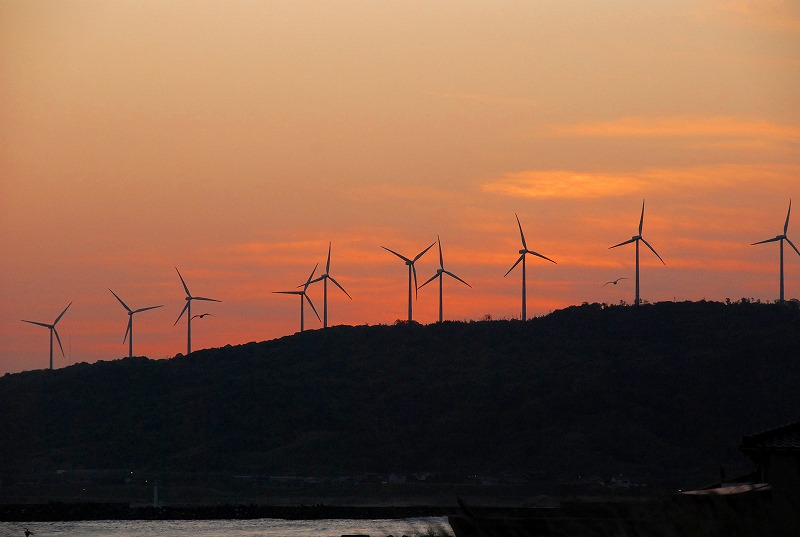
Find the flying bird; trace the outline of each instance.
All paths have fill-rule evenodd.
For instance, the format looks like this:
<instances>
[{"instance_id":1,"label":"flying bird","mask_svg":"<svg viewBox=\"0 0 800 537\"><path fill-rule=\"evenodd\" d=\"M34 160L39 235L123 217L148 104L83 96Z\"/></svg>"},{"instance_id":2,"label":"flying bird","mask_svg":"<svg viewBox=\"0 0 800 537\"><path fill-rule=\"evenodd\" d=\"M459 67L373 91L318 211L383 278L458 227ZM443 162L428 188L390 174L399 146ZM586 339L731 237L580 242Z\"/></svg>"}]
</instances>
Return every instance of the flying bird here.
<instances>
[{"instance_id":1,"label":"flying bird","mask_svg":"<svg viewBox=\"0 0 800 537\"><path fill-rule=\"evenodd\" d=\"M606 282L603 286L604 287L609 284L617 285L620 280L629 279L625 277L620 277L615 280Z\"/></svg>"}]
</instances>

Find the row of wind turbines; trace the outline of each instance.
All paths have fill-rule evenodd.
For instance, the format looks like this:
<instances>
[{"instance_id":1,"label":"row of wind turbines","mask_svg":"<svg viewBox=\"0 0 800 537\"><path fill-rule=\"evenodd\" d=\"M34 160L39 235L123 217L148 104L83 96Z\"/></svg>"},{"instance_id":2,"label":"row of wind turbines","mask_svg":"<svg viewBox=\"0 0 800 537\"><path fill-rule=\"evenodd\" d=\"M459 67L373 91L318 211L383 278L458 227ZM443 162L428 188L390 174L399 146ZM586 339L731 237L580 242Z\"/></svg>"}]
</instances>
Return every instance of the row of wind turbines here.
<instances>
[{"instance_id":1,"label":"row of wind turbines","mask_svg":"<svg viewBox=\"0 0 800 537\"><path fill-rule=\"evenodd\" d=\"M441 239L437 235L437 241L428 246L412 258L403 255L385 246L380 246L403 261L408 268L408 322L413 321L413 299L418 296L418 290L437 278L439 281L439 322L443 322L443 282L445 274L467 286L473 287L460 277L444 268ZM318 319L319 315L307 292L308 286L325 278L326 284L324 292L324 314L323 327L327 327L327 279L331 279L346 295L352 299L345 289L329 275L331 250L329 245L325 274L315 279L316 265L304 284L297 287L303 290L278 291L274 293L300 295L300 331L304 331L304 302L308 302ZM554 260L528 248L523 229L519 217L515 214L519 230L522 248L518 251L519 257L503 277L507 276L521 263L522 280L521 295L521 319L527 319L527 283L526 256L531 255L556 264ZM643 236L643 227L645 208L645 201L643 200L637 234L629 239L609 247L611 249L633 243L635 247L635 293L634 304L638 306L641 302L640 293L640 241L665 265L665 261ZM418 285L415 263L437 243L439 251L439 267L434 275L422 284ZM775 237L754 243L752 245L774 242L780 242L780 301L784 302L784 263L783 242L787 241L800 256L800 252L787 236L791 205L790 199L783 233ZM618 279L609 283L616 285L622 278Z\"/></svg>"},{"instance_id":2,"label":"row of wind turbines","mask_svg":"<svg viewBox=\"0 0 800 537\"><path fill-rule=\"evenodd\" d=\"M206 313L194 315L191 314L191 304L193 300L216 302L222 302L219 300L211 298L192 295L178 269L176 268L178 274L186 295L185 299L186 303L184 307L173 325L177 324L186 312L187 316L187 356L191 351L191 323L194 318L202 318L210 314ZM163 305L150 306L132 310L114 291L109 288L109 290L127 312L129 317L123 342L123 345L127 339L129 346L129 357L133 357L133 316L138 313L163 307ZM21 320L24 322L48 328L50 332L49 369L53 370L53 338L54 334L63 358L64 350L56 326L59 321L73 303L71 301L67 306L59 315L52 324L45 323L27 320Z\"/></svg>"},{"instance_id":3,"label":"row of wind turbines","mask_svg":"<svg viewBox=\"0 0 800 537\"><path fill-rule=\"evenodd\" d=\"M408 322L413 321L413 300L418 297L419 289L438 279L439 283L439 322L443 322L443 296L444 276L448 276L471 288L472 286L454 273L445 269L444 264L441 240L437 235L437 241L428 246L412 258L403 255L385 246L380 246L403 261L408 268ZM323 329L328 327L328 284L329 280L352 300L352 296L330 275L331 257L331 245L330 242L324 273L314 279L319 263L315 266L304 283L298 286L296 290L282 291L273 291L277 294L286 294L300 296L300 332L304 331L305 303L309 304L317 318L323 322ZM521 295L521 319L527 320L527 281L526 256L531 255L557 265L557 262L542 254L528 248L520 218L515 214L519 230L522 248L518 251L519 257L503 277L507 276L521 263L522 280ZM633 243L635 247L635 294L634 305L640 305L640 241L665 265L667 264L643 235L645 204L643 200L637 234L629 239L609 247L611 249ZM791 208L790 200L782 234L750 244L755 245L775 242L779 243L780 258L779 301L784 302L784 242L788 243L800 257L800 251L787 235ZM192 295L182 275L175 267L186 295L186 303L173 325L177 325L185 312L187 319L187 356L191 351L191 324L193 319L205 317L208 313L192 315L191 309L192 301L222 302L216 299ZM434 275L422 284L418 285L415 263L437 243L439 252L439 267ZM129 345L129 357L133 357L133 316L138 313L162 307L163 305L149 306L132 310L113 290L108 289L126 310L129 317L123 343L127 340ZM50 329L50 369L53 369L53 338L54 334L63 355L64 351L56 326L72 304L71 301L51 324L27 320L22 321ZM323 281L323 315L322 320L307 292L310 285ZM617 284L619 280L626 278L619 278L609 283Z\"/></svg>"}]
</instances>

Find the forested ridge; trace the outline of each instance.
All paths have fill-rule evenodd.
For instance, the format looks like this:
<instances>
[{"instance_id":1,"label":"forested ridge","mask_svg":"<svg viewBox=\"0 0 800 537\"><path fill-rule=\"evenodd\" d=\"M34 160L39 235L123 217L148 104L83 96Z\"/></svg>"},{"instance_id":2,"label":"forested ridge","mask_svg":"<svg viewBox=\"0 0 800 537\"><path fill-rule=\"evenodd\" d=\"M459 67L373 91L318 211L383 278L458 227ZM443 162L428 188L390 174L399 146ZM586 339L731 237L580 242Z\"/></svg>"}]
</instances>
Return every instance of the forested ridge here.
<instances>
[{"instance_id":1,"label":"forested ridge","mask_svg":"<svg viewBox=\"0 0 800 537\"><path fill-rule=\"evenodd\" d=\"M735 303L697 302L647 304L638 307L591 304L566 308L529 321L491 320L423 325L340 326L306 332L270 341L205 350L167 360L125 359L5 375L0 380L0 478L17 479L25 475L67 469L149 469L165 471L215 471L267 475L352 475L364 472L535 475L545 479L573 479L580 476L625 474L638 481L655 484L695 485L716 479L721 465L733 472L751 468L737 449L742 436L800 419L800 309L797 303L765 304L743 301Z\"/></svg>"}]
</instances>

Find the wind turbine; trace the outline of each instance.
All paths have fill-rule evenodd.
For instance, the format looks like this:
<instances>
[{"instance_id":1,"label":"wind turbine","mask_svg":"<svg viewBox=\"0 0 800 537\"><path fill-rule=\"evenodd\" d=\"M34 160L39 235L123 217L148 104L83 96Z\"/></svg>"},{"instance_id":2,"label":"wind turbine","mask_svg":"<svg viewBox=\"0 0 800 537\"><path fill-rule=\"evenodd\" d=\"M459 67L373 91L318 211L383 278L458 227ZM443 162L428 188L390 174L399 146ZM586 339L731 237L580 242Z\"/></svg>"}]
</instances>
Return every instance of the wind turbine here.
<instances>
[{"instance_id":1,"label":"wind turbine","mask_svg":"<svg viewBox=\"0 0 800 537\"><path fill-rule=\"evenodd\" d=\"M133 357L133 345L132 341L133 337L133 332L132 323L134 314L153 309L162 307L163 305L154 306L142 308L135 310L131 310L120 297L109 288L109 290L128 312L129 318L125 335L123 339L123 345L128 338L129 346L129 358Z\"/></svg>"},{"instance_id":2,"label":"wind turbine","mask_svg":"<svg viewBox=\"0 0 800 537\"><path fill-rule=\"evenodd\" d=\"M272 292L278 294L282 294L299 295L301 308L300 309L300 332L304 332L304 303L306 299L309 303L318 319L320 319L319 315L313 303L307 293L307 289L312 282L312 279L319 264L316 264L305 284L302 285L302 291L284 291Z\"/></svg>"},{"instance_id":3,"label":"wind turbine","mask_svg":"<svg viewBox=\"0 0 800 537\"><path fill-rule=\"evenodd\" d=\"M791 240L787 236L789 220L791 209L791 201L790 199L785 223L784 225L783 234L777 236L773 238L753 243L751 245L762 244L772 242L779 242L780 254L780 302L784 302L784 241L788 242L793 249L800 256L800 252Z\"/></svg>"},{"instance_id":4,"label":"wind turbine","mask_svg":"<svg viewBox=\"0 0 800 537\"><path fill-rule=\"evenodd\" d=\"M608 248L611 249L630 243L635 243L635 305L640 305L640 285L639 254L639 241L641 241L655 254L664 265L666 264L661 257L647 241L642 237L643 220L645 205L644 199L643 200L639 226L637 235L633 236L628 240L612 246Z\"/></svg>"},{"instance_id":5,"label":"wind turbine","mask_svg":"<svg viewBox=\"0 0 800 537\"><path fill-rule=\"evenodd\" d=\"M24 322L37 325L48 328L50 332L50 348L49 359L50 357L49 366L51 371L53 368L53 335L54 333L62 353L63 358L64 353L62 344L56 328L56 325L66 312L71 305L72 301L68 305L55 320L52 324L48 324L29 320L21 320Z\"/></svg>"},{"instance_id":6,"label":"wind turbine","mask_svg":"<svg viewBox=\"0 0 800 537\"><path fill-rule=\"evenodd\" d=\"M471 288L471 285L453 273L444 269L441 242L439 237L437 234L437 241L439 246L440 268L435 272L437 273L419 287L421 288L437 278L439 279L439 323L443 323L443 276L446 274L466 285Z\"/></svg>"},{"instance_id":7,"label":"wind turbine","mask_svg":"<svg viewBox=\"0 0 800 537\"><path fill-rule=\"evenodd\" d=\"M383 246L381 247L403 260L408 267L408 322L412 322L412 273L413 277L414 289L418 294L417 277L414 263L420 258L431 248L436 244L436 241L422 251L412 260L390 249Z\"/></svg>"},{"instance_id":8,"label":"wind turbine","mask_svg":"<svg viewBox=\"0 0 800 537\"><path fill-rule=\"evenodd\" d=\"M526 306L526 255L529 254L536 256L556 264L556 262L545 256L534 251L528 249L522 228L518 216L515 214L520 233L522 245L523 248L519 250L520 256L504 276L505 277L522 261L522 299L521 318L523 321L527 319Z\"/></svg>"},{"instance_id":9,"label":"wind turbine","mask_svg":"<svg viewBox=\"0 0 800 537\"><path fill-rule=\"evenodd\" d=\"M305 289L311 284L319 281L323 281L323 302L324 300L323 309L323 328L327 328L328 312L327 289L327 281L330 280L343 292L352 300L352 298L347 292L333 277L329 275L331 254L331 244L329 241L329 248L326 265L325 273L319 277L309 282L305 285Z\"/></svg>"},{"instance_id":10,"label":"wind turbine","mask_svg":"<svg viewBox=\"0 0 800 537\"><path fill-rule=\"evenodd\" d=\"M222 302L219 300L204 297L192 296L182 276L176 266L179 277L186 293L186 303L179 316L174 323L175 326L186 311L187 315L187 355L191 353L191 322L194 317L191 314L191 304L192 300L219 302Z\"/></svg>"}]
</instances>

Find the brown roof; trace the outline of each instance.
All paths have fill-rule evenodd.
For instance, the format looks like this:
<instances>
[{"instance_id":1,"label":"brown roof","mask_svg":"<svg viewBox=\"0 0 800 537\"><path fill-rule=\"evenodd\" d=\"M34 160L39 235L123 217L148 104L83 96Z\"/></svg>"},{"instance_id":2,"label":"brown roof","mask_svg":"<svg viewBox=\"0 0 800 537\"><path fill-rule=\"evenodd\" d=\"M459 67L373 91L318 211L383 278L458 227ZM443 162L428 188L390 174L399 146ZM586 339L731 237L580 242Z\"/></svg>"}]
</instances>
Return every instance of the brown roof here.
<instances>
[{"instance_id":1,"label":"brown roof","mask_svg":"<svg viewBox=\"0 0 800 537\"><path fill-rule=\"evenodd\" d=\"M750 451L761 451L765 450L772 451L778 450L783 451L796 451L800 450L800 422L796 422L776 428L752 435L744 436L740 446L740 450L745 452Z\"/></svg>"}]
</instances>

